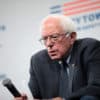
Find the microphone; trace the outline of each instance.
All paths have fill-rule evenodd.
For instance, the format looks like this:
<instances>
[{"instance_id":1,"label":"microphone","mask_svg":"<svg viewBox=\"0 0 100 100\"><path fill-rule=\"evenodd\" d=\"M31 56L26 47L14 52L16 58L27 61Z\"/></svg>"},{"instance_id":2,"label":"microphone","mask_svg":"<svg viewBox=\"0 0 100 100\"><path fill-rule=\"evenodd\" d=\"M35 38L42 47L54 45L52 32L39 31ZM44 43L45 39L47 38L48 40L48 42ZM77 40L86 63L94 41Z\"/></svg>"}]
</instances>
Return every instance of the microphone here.
<instances>
[{"instance_id":1,"label":"microphone","mask_svg":"<svg viewBox=\"0 0 100 100\"><path fill-rule=\"evenodd\" d=\"M2 84L11 92L14 97L21 97L21 95L14 85L10 79L7 78L3 80Z\"/></svg>"}]
</instances>

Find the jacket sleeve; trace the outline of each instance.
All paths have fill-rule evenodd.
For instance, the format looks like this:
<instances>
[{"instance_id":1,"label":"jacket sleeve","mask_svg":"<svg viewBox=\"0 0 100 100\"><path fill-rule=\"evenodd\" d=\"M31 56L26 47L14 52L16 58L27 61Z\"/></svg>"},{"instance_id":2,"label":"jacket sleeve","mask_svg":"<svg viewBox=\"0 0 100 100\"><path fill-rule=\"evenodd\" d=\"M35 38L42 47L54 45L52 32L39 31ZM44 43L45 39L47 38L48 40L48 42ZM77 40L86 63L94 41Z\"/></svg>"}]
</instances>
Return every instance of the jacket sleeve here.
<instances>
[{"instance_id":1,"label":"jacket sleeve","mask_svg":"<svg viewBox=\"0 0 100 100\"><path fill-rule=\"evenodd\" d=\"M83 87L79 90L74 93L71 94L70 98L74 98L83 96L87 95L96 96L100 97L100 42L96 42L95 45L89 47L91 47L91 48L87 55L88 58L87 63L85 67L88 67L86 68L87 72L87 85Z\"/></svg>"},{"instance_id":2,"label":"jacket sleeve","mask_svg":"<svg viewBox=\"0 0 100 100\"><path fill-rule=\"evenodd\" d=\"M36 64L35 66L35 61L34 56L32 56L30 66L30 77L28 85L29 85L29 88L34 98L41 98L40 89L39 88L38 81L36 77L36 73L35 68Z\"/></svg>"}]
</instances>

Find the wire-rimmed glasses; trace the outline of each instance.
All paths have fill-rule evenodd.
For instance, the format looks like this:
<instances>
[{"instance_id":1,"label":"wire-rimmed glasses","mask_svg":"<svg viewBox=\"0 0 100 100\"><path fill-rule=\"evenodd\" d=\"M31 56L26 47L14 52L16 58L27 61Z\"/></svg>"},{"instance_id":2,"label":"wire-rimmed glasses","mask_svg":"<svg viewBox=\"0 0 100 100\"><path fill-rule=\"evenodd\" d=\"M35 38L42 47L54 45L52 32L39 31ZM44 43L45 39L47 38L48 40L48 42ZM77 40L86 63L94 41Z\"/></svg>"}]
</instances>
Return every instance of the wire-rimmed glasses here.
<instances>
[{"instance_id":1,"label":"wire-rimmed glasses","mask_svg":"<svg viewBox=\"0 0 100 100\"><path fill-rule=\"evenodd\" d=\"M56 33L52 35L46 36L39 39L41 40L39 40L42 44L46 44L46 43L49 38L50 41L54 43L64 38L61 37L69 36L70 33L68 32L64 34L62 34Z\"/></svg>"}]
</instances>

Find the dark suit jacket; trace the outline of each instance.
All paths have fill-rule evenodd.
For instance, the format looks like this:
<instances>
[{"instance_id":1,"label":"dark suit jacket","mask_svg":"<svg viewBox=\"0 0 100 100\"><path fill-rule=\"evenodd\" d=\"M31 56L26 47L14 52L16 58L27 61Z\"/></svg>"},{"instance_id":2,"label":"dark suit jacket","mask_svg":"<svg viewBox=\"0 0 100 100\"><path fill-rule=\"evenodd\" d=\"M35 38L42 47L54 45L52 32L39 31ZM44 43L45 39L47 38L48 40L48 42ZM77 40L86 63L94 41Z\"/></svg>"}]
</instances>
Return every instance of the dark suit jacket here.
<instances>
[{"instance_id":1,"label":"dark suit jacket","mask_svg":"<svg viewBox=\"0 0 100 100\"><path fill-rule=\"evenodd\" d=\"M70 88L71 94L67 98L77 98L84 95L93 95L100 96L100 42L96 40L88 38L84 39L77 40L74 44L73 47L71 54L71 59L69 63L71 68L72 68L71 73L72 74L70 80ZM31 62L30 73L29 87L32 93L35 98L50 98L59 97L59 84L60 78L59 80L60 70L60 66L58 63L58 61L54 61L50 59L46 50L43 50L32 56Z\"/></svg>"}]
</instances>

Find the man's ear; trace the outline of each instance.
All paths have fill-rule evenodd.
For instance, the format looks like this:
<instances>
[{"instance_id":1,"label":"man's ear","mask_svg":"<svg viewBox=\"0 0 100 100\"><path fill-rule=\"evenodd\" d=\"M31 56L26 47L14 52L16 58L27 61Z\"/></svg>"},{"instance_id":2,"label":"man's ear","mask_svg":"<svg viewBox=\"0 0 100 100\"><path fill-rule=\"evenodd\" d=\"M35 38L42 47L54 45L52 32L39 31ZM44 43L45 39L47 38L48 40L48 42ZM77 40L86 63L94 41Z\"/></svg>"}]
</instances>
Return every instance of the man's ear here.
<instances>
[{"instance_id":1,"label":"man's ear","mask_svg":"<svg viewBox=\"0 0 100 100\"><path fill-rule=\"evenodd\" d=\"M77 32L72 32L70 35L70 43L73 45L76 39L77 34L75 33Z\"/></svg>"}]
</instances>

